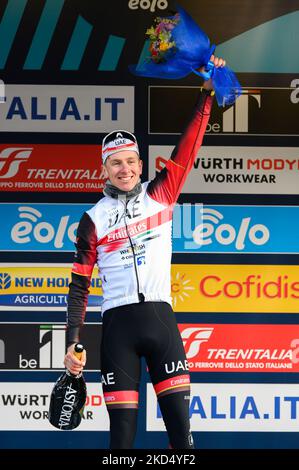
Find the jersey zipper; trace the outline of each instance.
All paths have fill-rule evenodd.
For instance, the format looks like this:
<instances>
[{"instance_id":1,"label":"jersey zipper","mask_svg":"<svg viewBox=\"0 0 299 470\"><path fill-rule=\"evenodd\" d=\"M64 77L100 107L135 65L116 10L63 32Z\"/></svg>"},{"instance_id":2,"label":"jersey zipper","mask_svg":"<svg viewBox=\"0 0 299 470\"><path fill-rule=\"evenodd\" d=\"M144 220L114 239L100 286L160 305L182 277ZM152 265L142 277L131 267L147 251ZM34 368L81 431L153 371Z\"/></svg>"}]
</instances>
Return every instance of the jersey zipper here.
<instances>
[{"instance_id":1,"label":"jersey zipper","mask_svg":"<svg viewBox=\"0 0 299 470\"><path fill-rule=\"evenodd\" d=\"M139 282L138 271L136 261L136 256L133 243L128 231L126 216L127 218L127 206L129 201L126 201L125 204L125 216L124 218L126 231L130 244L132 251L134 264L135 276L136 276L137 290L138 297L140 302L144 302L145 298L144 299L144 294L140 292L140 286Z\"/></svg>"}]
</instances>

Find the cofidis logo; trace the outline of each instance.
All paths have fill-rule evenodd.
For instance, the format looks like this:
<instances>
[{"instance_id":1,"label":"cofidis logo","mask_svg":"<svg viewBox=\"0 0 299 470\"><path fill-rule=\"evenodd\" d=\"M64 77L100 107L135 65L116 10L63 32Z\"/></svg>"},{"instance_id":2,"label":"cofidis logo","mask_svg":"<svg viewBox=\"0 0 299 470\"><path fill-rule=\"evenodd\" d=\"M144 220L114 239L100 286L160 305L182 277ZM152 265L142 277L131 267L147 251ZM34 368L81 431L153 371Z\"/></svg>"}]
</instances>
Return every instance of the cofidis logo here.
<instances>
[{"instance_id":1,"label":"cofidis logo","mask_svg":"<svg viewBox=\"0 0 299 470\"><path fill-rule=\"evenodd\" d=\"M4 310L10 308L23 310L27 308L31 310L36 308L40 310L44 308L54 310L65 309L67 302L68 286L71 279L71 265L51 264L14 264L6 263L0 265L0 310ZM100 279L96 275L95 271L93 275L88 303L88 307L98 307L102 302L102 295Z\"/></svg>"},{"instance_id":2,"label":"cofidis logo","mask_svg":"<svg viewBox=\"0 0 299 470\"><path fill-rule=\"evenodd\" d=\"M171 287L174 309L178 312L236 312L281 313L297 313L299 306L299 275L297 266L275 265L190 265L182 264L172 266L172 280Z\"/></svg>"}]
</instances>

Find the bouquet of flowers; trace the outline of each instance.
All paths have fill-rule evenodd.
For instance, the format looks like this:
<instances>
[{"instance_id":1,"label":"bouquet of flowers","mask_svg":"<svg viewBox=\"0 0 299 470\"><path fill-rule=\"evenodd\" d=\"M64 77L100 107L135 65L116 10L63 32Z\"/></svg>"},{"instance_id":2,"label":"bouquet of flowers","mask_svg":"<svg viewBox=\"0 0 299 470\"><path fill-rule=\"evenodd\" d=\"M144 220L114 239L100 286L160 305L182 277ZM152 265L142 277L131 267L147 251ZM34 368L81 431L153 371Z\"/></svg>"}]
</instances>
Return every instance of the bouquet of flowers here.
<instances>
[{"instance_id":1,"label":"bouquet of flowers","mask_svg":"<svg viewBox=\"0 0 299 470\"><path fill-rule=\"evenodd\" d=\"M150 57L153 62L156 63L166 62L176 51L176 44L174 40L172 40L172 31L177 24L179 20L178 14L177 17L171 18L163 18L159 17L155 19L155 26L151 26L146 32L146 36L148 36L150 41L150 45L149 49L151 57Z\"/></svg>"},{"instance_id":2,"label":"bouquet of flowers","mask_svg":"<svg viewBox=\"0 0 299 470\"><path fill-rule=\"evenodd\" d=\"M149 39L149 56L141 63L136 66L130 66L131 72L137 76L172 79L176 79L183 78L193 72L202 76L206 79L211 78L213 83L217 100L219 106L231 105L241 93L241 87L233 71L226 66L221 68L215 68L210 59L215 50L216 45L211 45L208 37L202 29L198 26L187 12L182 8L178 6L178 12L173 16L163 18L159 17L155 19L155 24L146 31L146 35ZM200 67L205 67L206 72L197 72Z\"/></svg>"}]
</instances>

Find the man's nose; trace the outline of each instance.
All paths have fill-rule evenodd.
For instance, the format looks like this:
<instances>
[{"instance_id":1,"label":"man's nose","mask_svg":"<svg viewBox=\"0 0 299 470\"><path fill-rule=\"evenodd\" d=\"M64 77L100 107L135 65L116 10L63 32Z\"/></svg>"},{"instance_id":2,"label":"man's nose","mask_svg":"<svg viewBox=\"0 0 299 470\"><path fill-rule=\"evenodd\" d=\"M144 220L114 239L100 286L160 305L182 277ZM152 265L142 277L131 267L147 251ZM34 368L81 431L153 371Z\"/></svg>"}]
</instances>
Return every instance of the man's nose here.
<instances>
[{"instance_id":1,"label":"man's nose","mask_svg":"<svg viewBox=\"0 0 299 470\"><path fill-rule=\"evenodd\" d=\"M130 168L129 164L128 164L125 162L123 162L121 166L121 171L128 171Z\"/></svg>"}]
</instances>

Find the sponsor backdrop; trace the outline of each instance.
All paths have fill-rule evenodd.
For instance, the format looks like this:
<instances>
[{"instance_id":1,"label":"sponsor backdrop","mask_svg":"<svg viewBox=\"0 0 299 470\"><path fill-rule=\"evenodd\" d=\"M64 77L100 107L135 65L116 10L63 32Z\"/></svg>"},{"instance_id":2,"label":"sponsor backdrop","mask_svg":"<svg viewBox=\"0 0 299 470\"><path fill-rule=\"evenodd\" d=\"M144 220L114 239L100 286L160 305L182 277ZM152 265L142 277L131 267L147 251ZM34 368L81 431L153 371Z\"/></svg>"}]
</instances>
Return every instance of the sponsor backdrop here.
<instances>
[{"instance_id":1,"label":"sponsor backdrop","mask_svg":"<svg viewBox=\"0 0 299 470\"><path fill-rule=\"evenodd\" d=\"M1 289L0 291L1 299L0 310L6 310L11 307L14 309L20 307L20 310L38 308L62 309L65 311L67 303L67 298L68 286L71 279L71 265L62 266L57 263L52 265L36 264L28 264L22 265L8 265L2 266L0 274ZM95 306L98 311L102 301L101 290L101 283L99 277L95 275L92 278L88 303L88 307ZM96 267L93 271L97 272Z\"/></svg>"},{"instance_id":2,"label":"sponsor backdrop","mask_svg":"<svg viewBox=\"0 0 299 470\"><path fill-rule=\"evenodd\" d=\"M228 205L194 204L184 203L174 206L173 225L173 253L226 253L299 253L299 242L297 234L299 229L299 206ZM0 235L0 251L30 251L73 252L77 226L82 213L91 208L91 204L59 204L0 203L1 212L7 223L2 229ZM281 244L282 237L286 243Z\"/></svg>"},{"instance_id":3,"label":"sponsor backdrop","mask_svg":"<svg viewBox=\"0 0 299 470\"><path fill-rule=\"evenodd\" d=\"M61 191L72 192L84 190L86 192L101 191L103 187L103 181L101 169L101 158L100 160L101 147L97 145L50 145L42 144L26 145L6 144L1 146L1 164L0 189L8 191L39 191L54 192Z\"/></svg>"},{"instance_id":4,"label":"sponsor backdrop","mask_svg":"<svg viewBox=\"0 0 299 470\"><path fill-rule=\"evenodd\" d=\"M128 66L139 62L148 53L145 32L157 16L168 15L177 3L171 0L117 0L97 2L90 0L0 0L0 206L2 223L0 243L0 449L43 448L92 449L107 448L109 426L100 383L101 289L98 273L94 270L82 339L88 352L86 372L88 396L82 424L76 431L64 433L51 427L47 419L51 388L63 369L67 294L77 226L83 212L101 198L104 181L100 158L102 137L108 131L124 128L137 134L144 163L143 181L153 177L163 168L175 145L194 104L201 81L195 74L178 81L137 78L130 74ZM299 57L297 52L299 11L298 0L270 0L262 7L258 0L224 2L220 0L180 0L181 4L207 33L216 46L216 53L225 57L242 84L243 92L233 107L221 108L215 103L204 141L174 211L172 285L173 304L187 355L187 363L167 363L167 371L190 369L192 384L190 415L196 448L205 449L230 448L299 448L298 415L299 387L299 243L298 239L299 183ZM143 363L138 429L135 448L168 448L163 422L146 368Z\"/></svg>"}]
</instances>

